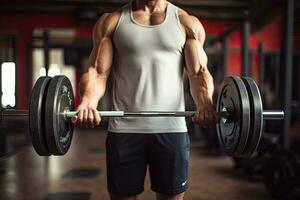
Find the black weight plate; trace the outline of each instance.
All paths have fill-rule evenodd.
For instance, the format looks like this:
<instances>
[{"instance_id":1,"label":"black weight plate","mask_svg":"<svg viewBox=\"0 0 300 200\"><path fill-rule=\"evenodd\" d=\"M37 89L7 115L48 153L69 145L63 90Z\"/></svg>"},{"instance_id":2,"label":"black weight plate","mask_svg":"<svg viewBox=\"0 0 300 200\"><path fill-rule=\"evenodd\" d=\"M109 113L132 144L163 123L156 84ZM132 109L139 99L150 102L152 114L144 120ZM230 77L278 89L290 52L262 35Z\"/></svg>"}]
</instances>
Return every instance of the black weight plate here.
<instances>
[{"instance_id":1,"label":"black weight plate","mask_svg":"<svg viewBox=\"0 0 300 200\"><path fill-rule=\"evenodd\" d=\"M275 198L284 198L294 190L296 189L297 175L294 163L295 161L295 156L293 152L286 150L277 151L273 152L269 158L264 162L263 167L263 171L264 183L271 196Z\"/></svg>"},{"instance_id":2,"label":"black weight plate","mask_svg":"<svg viewBox=\"0 0 300 200\"><path fill-rule=\"evenodd\" d=\"M225 124L221 119L217 126L217 130L219 141L221 147L227 155L237 157L242 157L243 153L248 137L250 125L250 110L249 99L246 88L242 80L238 77L229 77L224 80L223 86L218 98L217 105L217 111L221 112L225 107L229 113L230 117Z\"/></svg>"},{"instance_id":3,"label":"black weight plate","mask_svg":"<svg viewBox=\"0 0 300 200\"><path fill-rule=\"evenodd\" d=\"M250 114L251 118L250 123L250 132L246 147L243 154L246 156L251 156L256 150L260 140L262 134L263 122L263 109L262 102L258 86L257 85L253 79L249 77L243 77L242 80L243 80L248 92L248 94L250 105Z\"/></svg>"},{"instance_id":4,"label":"black weight plate","mask_svg":"<svg viewBox=\"0 0 300 200\"><path fill-rule=\"evenodd\" d=\"M46 134L48 146L51 154L56 155L64 155L68 150L71 144L74 129L74 125L71 123L70 118L66 118L63 114L65 111L74 110L74 96L71 84L69 80L66 76L55 76L51 81L47 93L47 97L46 102L45 113L46 125L45 123L46 130Z\"/></svg>"},{"instance_id":5,"label":"black weight plate","mask_svg":"<svg viewBox=\"0 0 300 200\"><path fill-rule=\"evenodd\" d=\"M48 86L51 80L51 77L47 77L43 76L38 79L35 84L32 91L30 100L29 109L29 125L30 133L32 144L35 150L39 155L44 156L48 156L52 155L50 153L47 145L45 133L44 118L45 100Z\"/></svg>"}]
</instances>

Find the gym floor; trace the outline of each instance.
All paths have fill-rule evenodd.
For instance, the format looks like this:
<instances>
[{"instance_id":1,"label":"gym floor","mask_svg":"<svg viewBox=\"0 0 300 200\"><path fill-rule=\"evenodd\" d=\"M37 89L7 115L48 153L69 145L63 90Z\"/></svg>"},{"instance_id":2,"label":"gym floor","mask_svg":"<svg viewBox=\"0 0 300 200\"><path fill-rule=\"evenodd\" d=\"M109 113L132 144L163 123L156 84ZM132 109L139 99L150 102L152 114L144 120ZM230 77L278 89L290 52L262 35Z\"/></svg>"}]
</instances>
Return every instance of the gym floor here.
<instances>
[{"instance_id":1,"label":"gym floor","mask_svg":"<svg viewBox=\"0 0 300 200\"><path fill-rule=\"evenodd\" d=\"M40 157L36 154L31 146L26 146L15 156L11 156L0 161L0 199L11 200L37 200L41 199L48 200L100 200L108 200L108 195L106 188L106 181L105 150L104 145L105 143L106 131L98 129L90 130L76 130L71 148L67 155L62 157ZM269 195L260 181L256 181L246 176L243 172L233 169L233 162L227 157L214 157L205 155L203 150L201 150L201 143L197 142L192 142L189 177L189 189L186 195L186 199L191 200L237 200L270 199ZM139 196L139 199L148 200L154 200L154 194L150 189L149 178L147 177L145 184L145 192Z\"/></svg>"}]
</instances>

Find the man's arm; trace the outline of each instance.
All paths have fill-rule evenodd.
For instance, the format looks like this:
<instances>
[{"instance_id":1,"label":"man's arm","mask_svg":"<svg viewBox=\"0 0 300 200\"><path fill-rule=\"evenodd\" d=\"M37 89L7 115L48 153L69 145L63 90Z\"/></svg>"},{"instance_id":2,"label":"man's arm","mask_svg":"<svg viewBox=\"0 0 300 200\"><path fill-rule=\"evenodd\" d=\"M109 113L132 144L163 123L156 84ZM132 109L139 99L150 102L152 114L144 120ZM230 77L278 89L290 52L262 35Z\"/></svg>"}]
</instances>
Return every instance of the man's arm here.
<instances>
[{"instance_id":1,"label":"man's arm","mask_svg":"<svg viewBox=\"0 0 300 200\"><path fill-rule=\"evenodd\" d=\"M195 17L189 15L183 11L179 12L180 21L186 34L186 41L184 49L185 63L186 71L189 79L190 87L190 91L194 101L197 107L197 112L193 118L194 120L198 122L204 127L209 127L213 126L218 118L218 114L216 113L212 98L214 90L213 79L207 67L207 56L203 48L205 39L205 32L203 27L199 20Z\"/></svg>"},{"instance_id":2,"label":"man's arm","mask_svg":"<svg viewBox=\"0 0 300 200\"><path fill-rule=\"evenodd\" d=\"M110 73L113 57L113 50L112 37L118 21L119 17L119 13L115 12L116 13L102 15L95 25L93 31L93 48L90 55L89 60L89 66L86 72L82 76L80 82L81 102L77 109L78 113L72 120L73 123L77 123L78 125L88 127L86 126L93 127L99 124L101 119L97 111L97 106L99 101L104 95L106 87L106 83Z\"/></svg>"}]
</instances>

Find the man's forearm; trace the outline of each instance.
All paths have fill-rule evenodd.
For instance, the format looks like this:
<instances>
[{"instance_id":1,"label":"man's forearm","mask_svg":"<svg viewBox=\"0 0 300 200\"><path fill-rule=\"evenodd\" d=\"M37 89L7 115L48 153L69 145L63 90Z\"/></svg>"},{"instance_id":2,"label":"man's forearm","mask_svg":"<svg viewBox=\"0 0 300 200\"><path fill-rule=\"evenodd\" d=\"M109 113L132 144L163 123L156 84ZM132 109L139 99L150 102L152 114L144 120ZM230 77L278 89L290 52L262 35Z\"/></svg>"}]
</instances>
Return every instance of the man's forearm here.
<instances>
[{"instance_id":1,"label":"man's forearm","mask_svg":"<svg viewBox=\"0 0 300 200\"><path fill-rule=\"evenodd\" d=\"M213 104L213 100L212 98L214 90L213 79L211 75L207 69L203 72L200 72L196 74L188 74L190 86L190 91L197 108L201 107L204 105L211 105Z\"/></svg>"},{"instance_id":2,"label":"man's forearm","mask_svg":"<svg viewBox=\"0 0 300 200\"><path fill-rule=\"evenodd\" d=\"M100 99L104 96L106 88L106 83L108 78L108 74L100 73L98 73L94 68L90 68L87 72L82 75L80 82L80 90L82 102L83 103L91 106L96 107Z\"/></svg>"}]
</instances>

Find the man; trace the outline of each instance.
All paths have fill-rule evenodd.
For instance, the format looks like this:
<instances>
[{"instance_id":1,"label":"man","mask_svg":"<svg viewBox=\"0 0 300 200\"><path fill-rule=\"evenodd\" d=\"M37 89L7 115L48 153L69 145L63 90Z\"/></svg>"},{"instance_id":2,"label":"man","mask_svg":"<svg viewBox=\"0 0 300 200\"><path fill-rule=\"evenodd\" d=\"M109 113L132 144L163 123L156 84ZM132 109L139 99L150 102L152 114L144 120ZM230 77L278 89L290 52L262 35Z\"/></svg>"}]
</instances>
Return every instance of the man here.
<instances>
[{"instance_id":1,"label":"man","mask_svg":"<svg viewBox=\"0 0 300 200\"><path fill-rule=\"evenodd\" d=\"M98 102L104 94L108 77L111 71L113 75L113 91L112 98L113 110L138 111L156 110L161 111L184 111L183 84L183 70L185 69L189 78L191 94L197 106L197 112L193 117L193 121L204 127L210 127L214 125L219 117L212 102L213 89L213 80L207 68L207 57L203 49L205 37L205 31L197 18L189 15L183 10L164 0L134 0L119 10L102 16L95 25L93 33L94 48L91 53L88 71L83 74L81 79L82 101L78 108L78 115L71 120L80 126L91 127L98 125L101 119L96 110ZM112 200L134 200L143 190L143 185L147 167L149 167L152 191L155 191L159 200L182 200L187 187L187 176L189 152L189 139L184 118L163 117L123 118L115 117L110 119L106 144L107 150L107 172L108 190Z\"/></svg>"}]
</instances>

